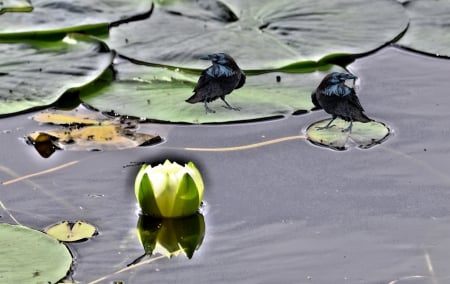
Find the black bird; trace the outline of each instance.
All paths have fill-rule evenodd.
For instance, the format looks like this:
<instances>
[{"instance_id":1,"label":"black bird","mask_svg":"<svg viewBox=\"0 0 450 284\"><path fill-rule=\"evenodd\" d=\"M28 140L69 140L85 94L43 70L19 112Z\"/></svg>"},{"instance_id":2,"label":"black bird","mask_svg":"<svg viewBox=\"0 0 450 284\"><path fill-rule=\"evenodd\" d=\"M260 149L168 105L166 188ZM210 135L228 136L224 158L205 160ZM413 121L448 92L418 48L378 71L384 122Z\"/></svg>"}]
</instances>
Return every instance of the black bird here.
<instances>
[{"instance_id":1,"label":"black bird","mask_svg":"<svg viewBox=\"0 0 450 284\"><path fill-rule=\"evenodd\" d=\"M356 121L365 123L371 121L373 121L363 113L364 111L356 94L354 89L346 85L344 81L352 79L356 81L357 77L351 74L345 73L333 72L324 77L324 78L317 88L311 95L312 101L315 106L322 108L328 113L332 115L332 119L326 126L317 128L320 129L327 129L335 125L330 126L333 121L338 117L346 121L350 121L350 125L346 128L342 130L342 132L351 131L353 122Z\"/></svg>"},{"instance_id":2,"label":"black bird","mask_svg":"<svg viewBox=\"0 0 450 284\"><path fill-rule=\"evenodd\" d=\"M203 70L196 86L193 91L195 95L193 95L185 101L192 104L194 103L203 102L206 113L212 113L216 112L208 107L207 103L215 100L218 98L222 99L226 104L225 108L235 110L240 110L239 108L233 107L225 100L225 96L231 93L235 89L242 87L245 83L246 77L243 71L238 66L232 57L224 53L215 53L202 58L200 59L211 60L213 65L207 68L208 69Z\"/></svg>"}]
</instances>

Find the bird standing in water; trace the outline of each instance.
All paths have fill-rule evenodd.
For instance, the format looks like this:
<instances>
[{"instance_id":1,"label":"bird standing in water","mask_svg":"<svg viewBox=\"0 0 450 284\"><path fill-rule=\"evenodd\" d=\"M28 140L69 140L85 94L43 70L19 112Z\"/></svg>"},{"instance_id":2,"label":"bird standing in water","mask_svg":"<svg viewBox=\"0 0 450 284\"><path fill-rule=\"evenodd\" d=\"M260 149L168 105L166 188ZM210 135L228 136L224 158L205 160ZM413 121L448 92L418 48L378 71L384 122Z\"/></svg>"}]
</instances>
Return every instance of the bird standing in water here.
<instances>
[{"instance_id":1,"label":"bird standing in water","mask_svg":"<svg viewBox=\"0 0 450 284\"><path fill-rule=\"evenodd\" d=\"M193 95L185 101L192 104L194 103L203 102L206 113L212 113L216 112L208 107L207 103L215 100L218 98L222 99L226 105L225 108L235 110L240 110L239 108L233 107L225 100L225 96L231 93L235 89L242 87L245 83L246 77L243 71L238 66L232 57L224 53L216 53L200 58L212 61L212 66L208 67L207 69L203 70L196 86L193 91L195 95Z\"/></svg>"},{"instance_id":2,"label":"bird standing in water","mask_svg":"<svg viewBox=\"0 0 450 284\"><path fill-rule=\"evenodd\" d=\"M353 121L363 122L364 123L373 121L363 113L364 111L356 94L354 88L350 88L349 86L345 85L345 81L352 79L356 81L357 77L351 74L345 73L334 72L327 75L322 81L317 88L311 95L312 101L315 106L323 108L328 113L332 115L332 119L326 126L317 128L320 129L325 129L335 126L330 124L338 117L346 121L350 121L350 125L341 131L344 132L351 131L352 127Z\"/></svg>"}]
</instances>

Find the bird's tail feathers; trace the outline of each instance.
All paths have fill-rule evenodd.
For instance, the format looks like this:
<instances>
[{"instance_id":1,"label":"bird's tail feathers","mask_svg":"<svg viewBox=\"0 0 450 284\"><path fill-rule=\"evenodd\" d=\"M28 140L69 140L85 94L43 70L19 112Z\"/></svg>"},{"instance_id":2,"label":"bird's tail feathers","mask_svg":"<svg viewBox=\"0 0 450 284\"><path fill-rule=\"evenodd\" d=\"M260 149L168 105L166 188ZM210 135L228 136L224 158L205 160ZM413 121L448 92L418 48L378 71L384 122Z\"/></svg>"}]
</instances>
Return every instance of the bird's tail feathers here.
<instances>
[{"instance_id":1,"label":"bird's tail feathers","mask_svg":"<svg viewBox=\"0 0 450 284\"><path fill-rule=\"evenodd\" d=\"M361 123L366 123L374 120L371 119L366 115L362 112L359 112L353 117L354 121L363 122Z\"/></svg>"},{"instance_id":2,"label":"bird's tail feathers","mask_svg":"<svg viewBox=\"0 0 450 284\"><path fill-rule=\"evenodd\" d=\"M189 98L185 100L187 102L192 104L197 103L202 101L201 97L196 94L193 95Z\"/></svg>"}]
</instances>

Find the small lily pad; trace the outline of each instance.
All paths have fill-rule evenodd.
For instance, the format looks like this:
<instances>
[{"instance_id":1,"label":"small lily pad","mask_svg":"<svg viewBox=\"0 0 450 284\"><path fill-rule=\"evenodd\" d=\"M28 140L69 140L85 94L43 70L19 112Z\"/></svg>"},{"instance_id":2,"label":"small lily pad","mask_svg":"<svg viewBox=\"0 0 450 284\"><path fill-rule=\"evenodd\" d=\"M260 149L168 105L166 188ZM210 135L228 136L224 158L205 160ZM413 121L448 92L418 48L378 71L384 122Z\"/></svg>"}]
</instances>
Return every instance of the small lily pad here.
<instances>
[{"instance_id":1,"label":"small lily pad","mask_svg":"<svg viewBox=\"0 0 450 284\"><path fill-rule=\"evenodd\" d=\"M66 276L72 264L72 257L70 252L65 245L54 238L36 230L24 226L5 224L0 224L0 255L1 253L0 264L1 269L0 278L2 283L56 283Z\"/></svg>"},{"instance_id":2,"label":"small lily pad","mask_svg":"<svg viewBox=\"0 0 450 284\"><path fill-rule=\"evenodd\" d=\"M51 236L61 241L66 242L73 242L88 239L95 235L97 232L96 228L92 225L88 223L81 221L71 222L67 221L63 221L63 222L53 225L46 229L46 233Z\"/></svg>"},{"instance_id":3,"label":"small lily pad","mask_svg":"<svg viewBox=\"0 0 450 284\"><path fill-rule=\"evenodd\" d=\"M317 129L326 126L331 119L327 119L311 124L307 130L307 136L308 140L317 145L323 146L338 150L345 150L349 141L351 141L360 148L366 149L381 143L382 141L386 139L390 132L389 128L384 123L373 121L366 123L354 122L351 131L342 131L349 126L349 122L337 118L332 124L332 127L324 129Z\"/></svg>"}]
</instances>

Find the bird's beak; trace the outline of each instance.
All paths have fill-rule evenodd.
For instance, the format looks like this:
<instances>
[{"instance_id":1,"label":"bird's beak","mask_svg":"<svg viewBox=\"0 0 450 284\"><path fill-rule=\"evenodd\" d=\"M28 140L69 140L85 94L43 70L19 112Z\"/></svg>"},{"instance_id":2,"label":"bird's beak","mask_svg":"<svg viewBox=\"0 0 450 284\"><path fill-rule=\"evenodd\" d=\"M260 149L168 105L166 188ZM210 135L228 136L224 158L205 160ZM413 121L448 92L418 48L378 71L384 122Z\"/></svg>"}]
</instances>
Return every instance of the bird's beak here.
<instances>
[{"instance_id":1,"label":"bird's beak","mask_svg":"<svg viewBox=\"0 0 450 284\"><path fill-rule=\"evenodd\" d=\"M347 73L345 77L345 80L349 80L352 79L356 80L358 77L352 74Z\"/></svg>"},{"instance_id":2,"label":"bird's beak","mask_svg":"<svg viewBox=\"0 0 450 284\"><path fill-rule=\"evenodd\" d=\"M199 57L199 59L204 60L211 60L212 59L212 55L205 55L207 56L203 56Z\"/></svg>"}]
</instances>

